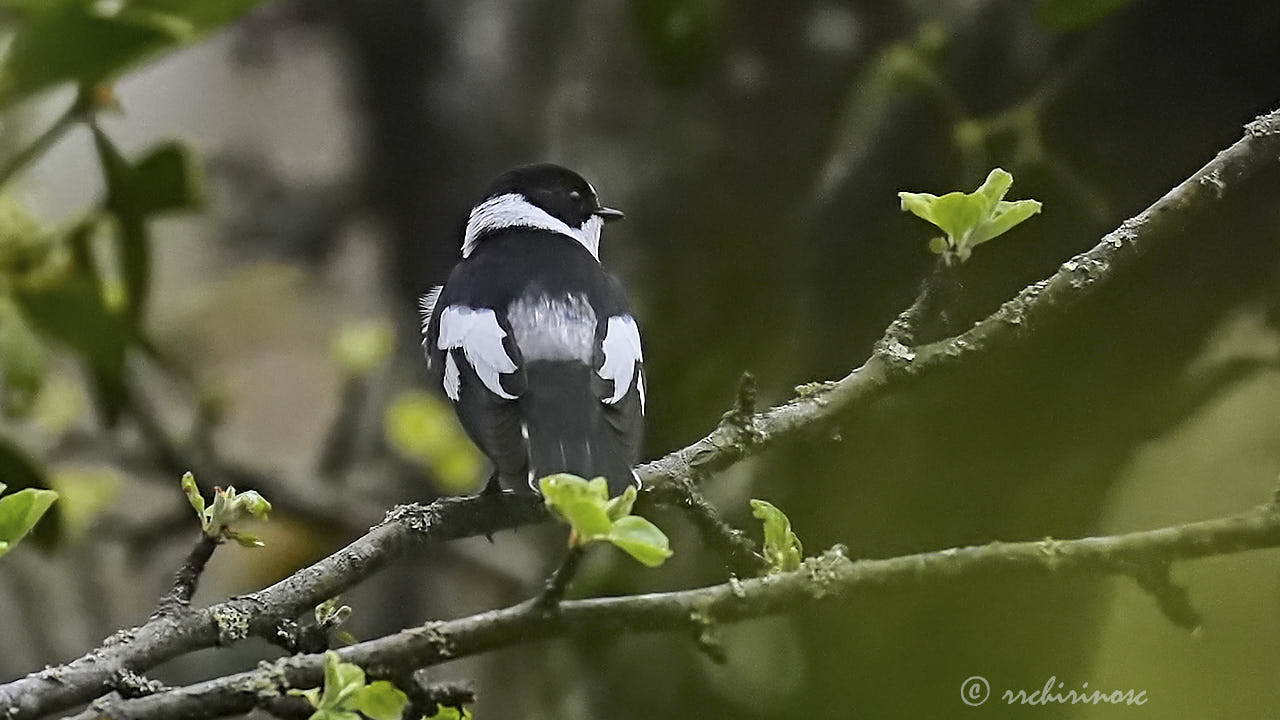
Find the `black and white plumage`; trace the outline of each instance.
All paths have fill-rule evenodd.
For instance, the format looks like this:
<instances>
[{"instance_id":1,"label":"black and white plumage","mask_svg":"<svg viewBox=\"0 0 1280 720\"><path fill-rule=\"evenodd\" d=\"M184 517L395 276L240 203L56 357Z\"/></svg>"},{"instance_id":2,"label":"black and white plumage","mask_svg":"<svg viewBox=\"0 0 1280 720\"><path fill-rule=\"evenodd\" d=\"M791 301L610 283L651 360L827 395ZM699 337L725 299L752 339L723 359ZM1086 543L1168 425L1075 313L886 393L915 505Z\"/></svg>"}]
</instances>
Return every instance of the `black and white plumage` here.
<instances>
[{"instance_id":1,"label":"black and white plumage","mask_svg":"<svg viewBox=\"0 0 1280 720\"><path fill-rule=\"evenodd\" d=\"M622 287L599 263L599 246L602 224L623 214L600 205L594 188L576 173L554 164L518 167L500 176L471 212L462 243L462 258L445 283L421 299L423 343L429 366L439 374L441 385L470 437L492 461L495 469L485 490L536 488L536 479L558 472L607 478L612 495L640 482L634 472L642 433L645 393L640 334Z\"/></svg>"}]
</instances>

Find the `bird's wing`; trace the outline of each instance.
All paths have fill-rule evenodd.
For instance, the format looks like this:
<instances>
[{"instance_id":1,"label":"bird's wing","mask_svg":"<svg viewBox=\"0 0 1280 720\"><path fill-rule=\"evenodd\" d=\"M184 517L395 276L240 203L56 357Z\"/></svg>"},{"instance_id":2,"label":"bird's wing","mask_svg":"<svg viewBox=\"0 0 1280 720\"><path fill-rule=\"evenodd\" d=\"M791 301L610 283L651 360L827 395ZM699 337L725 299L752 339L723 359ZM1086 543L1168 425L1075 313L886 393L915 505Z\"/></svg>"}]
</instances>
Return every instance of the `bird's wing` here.
<instances>
[{"instance_id":1,"label":"bird's wing","mask_svg":"<svg viewBox=\"0 0 1280 720\"><path fill-rule=\"evenodd\" d=\"M445 351L444 386L447 395L454 401L459 400L460 372L452 350L461 350L464 358L486 388L495 395L506 400L513 400L517 397L502 387L500 375L517 371L517 365L508 353L503 341L508 335L502 327L494 310L489 308L474 308L464 305L454 304L446 307L440 312L438 338L436 342L438 349Z\"/></svg>"}]
</instances>

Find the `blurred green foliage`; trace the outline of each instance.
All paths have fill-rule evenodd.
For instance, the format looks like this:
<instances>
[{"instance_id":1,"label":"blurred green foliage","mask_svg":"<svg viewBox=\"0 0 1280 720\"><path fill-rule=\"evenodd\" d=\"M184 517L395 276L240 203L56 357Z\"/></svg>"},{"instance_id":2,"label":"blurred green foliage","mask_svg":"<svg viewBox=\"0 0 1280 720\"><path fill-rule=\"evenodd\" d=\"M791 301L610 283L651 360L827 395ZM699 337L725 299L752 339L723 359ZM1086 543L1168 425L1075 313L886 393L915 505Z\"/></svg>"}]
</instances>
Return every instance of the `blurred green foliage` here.
<instances>
[{"instance_id":1,"label":"blurred green foliage","mask_svg":"<svg viewBox=\"0 0 1280 720\"><path fill-rule=\"evenodd\" d=\"M0 69L0 107L61 83L74 83L87 87L109 81L143 60L194 41L202 35L240 16L261 0L0 0L0 7L17 13L16 31Z\"/></svg>"},{"instance_id":2,"label":"blurred green foliage","mask_svg":"<svg viewBox=\"0 0 1280 720\"><path fill-rule=\"evenodd\" d=\"M395 348L394 327L387 319L344 323L341 327L334 341L333 353L341 369L350 376L355 377L366 375L385 363Z\"/></svg>"},{"instance_id":3,"label":"blurred green foliage","mask_svg":"<svg viewBox=\"0 0 1280 720\"><path fill-rule=\"evenodd\" d=\"M63 533L68 540L74 541L86 535L97 516L111 506L119 496L122 482L119 474L109 469L85 469L58 468L49 473L49 483L59 496L58 507L62 515Z\"/></svg>"},{"instance_id":4,"label":"blurred green foliage","mask_svg":"<svg viewBox=\"0 0 1280 720\"><path fill-rule=\"evenodd\" d=\"M118 107L108 83L145 59L188 43L243 14L259 0L0 0L10 38L0 61L0 111L13 114L17 102L64 83L75 84L78 95L52 127L0 162L0 407L9 419L35 421L43 430L57 434L68 428L79 407L57 382L57 398L43 398L53 354L68 350L82 365L101 420L111 427L129 405L127 359L132 349L155 355L145 329L145 313L151 282L151 221L161 213L200 209L204 196L201 167L190 148L176 141L162 141L136 159L127 159L97 122L97 113ZM52 227L43 227L1 187L50 149L71 127L83 124L90 129L106 192L101 202ZM36 529L36 538L52 543L62 512L68 513L67 530L77 534L115 495L116 483L105 475L62 471L56 475L68 497ZM6 444L0 446L0 470L19 487L47 488L51 483L37 460Z\"/></svg>"},{"instance_id":5,"label":"blurred green foliage","mask_svg":"<svg viewBox=\"0 0 1280 720\"><path fill-rule=\"evenodd\" d=\"M1040 0L1036 7L1036 16L1046 27L1058 31L1076 31L1095 25L1126 6L1131 4L1132 0Z\"/></svg>"},{"instance_id":6,"label":"blurred green foliage","mask_svg":"<svg viewBox=\"0 0 1280 720\"><path fill-rule=\"evenodd\" d=\"M439 397L422 391L405 391L394 397L385 410L384 423L384 435L391 448L405 459L427 469L441 491L447 493L461 493L475 488L484 466L483 458L459 425L451 407Z\"/></svg>"}]
</instances>

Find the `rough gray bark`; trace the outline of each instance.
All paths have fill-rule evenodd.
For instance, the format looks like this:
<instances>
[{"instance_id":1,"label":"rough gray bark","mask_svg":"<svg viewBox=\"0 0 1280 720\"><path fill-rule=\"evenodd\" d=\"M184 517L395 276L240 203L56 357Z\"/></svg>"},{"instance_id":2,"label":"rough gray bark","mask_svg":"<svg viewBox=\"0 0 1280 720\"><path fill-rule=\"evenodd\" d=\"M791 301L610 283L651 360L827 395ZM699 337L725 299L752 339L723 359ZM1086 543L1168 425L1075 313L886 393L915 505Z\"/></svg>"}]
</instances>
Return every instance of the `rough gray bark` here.
<instances>
[{"instance_id":1,"label":"rough gray bark","mask_svg":"<svg viewBox=\"0 0 1280 720\"><path fill-rule=\"evenodd\" d=\"M1109 537L990 544L875 560L850 560L840 546L806 560L799 570L685 591L571 601L549 608L536 598L512 607L449 621L438 621L338 650L343 660L363 666L373 677L393 677L399 667L425 667L487 651L574 633L635 633L672 631L769 615L855 591L868 591L905 584L940 583L981 574L1034 573L1064 574L1086 572L1144 576L1139 569L1171 562L1280 546L1280 507L1269 505L1231 517ZM293 688L318 687L323 681L324 655L312 654L281 659L260 669L97 708L92 715L120 720L157 720L174 716L196 720L247 711Z\"/></svg>"}]
</instances>

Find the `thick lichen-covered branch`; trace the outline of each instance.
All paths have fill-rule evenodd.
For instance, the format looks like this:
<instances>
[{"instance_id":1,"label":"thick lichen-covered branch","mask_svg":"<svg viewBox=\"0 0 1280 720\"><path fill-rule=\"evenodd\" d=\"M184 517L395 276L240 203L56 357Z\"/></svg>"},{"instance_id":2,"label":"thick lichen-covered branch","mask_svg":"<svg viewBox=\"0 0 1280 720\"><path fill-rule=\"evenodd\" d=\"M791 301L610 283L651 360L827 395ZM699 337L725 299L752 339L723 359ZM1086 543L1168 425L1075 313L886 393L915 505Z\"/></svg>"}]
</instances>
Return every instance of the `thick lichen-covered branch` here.
<instances>
[{"instance_id":1,"label":"thick lichen-covered branch","mask_svg":"<svg viewBox=\"0 0 1280 720\"><path fill-rule=\"evenodd\" d=\"M141 673L169 659L198 649L226 645L251 636L273 638L282 620L294 618L361 581L390 562L414 541L444 541L492 532L542 520L547 516L542 501L531 496L503 496L443 499L426 506L400 506L389 514L386 521L347 547L261 591L197 610L192 609L158 616L139 626L118 632L92 652L65 665L46 668L0 687L0 719L11 720L34 718L82 704L112 690L112 680L123 668Z\"/></svg>"},{"instance_id":2,"label":"thick lichen-covered branch","mask_svg":"<svg viewBox=\"0 0 1280 720\"><path fill-rule=\"evenodd\" d=\"M693 630L697 624L731 622L790 611L830 597L897 586L935 584L981 575L1026 573L1059 576L1075 573L1132 574L1135 567L1167 568L1171 562L1280 546L1280 510L1270 504L1236 516L1116 536L993 544L936 551L887 559L851 560L840 547L806 560L798 570L690 590L562 602L551 615L536 600L455 620L434 622L339 650L343 660L363 666L372 676L393 676L397 667L426 667L484 652L548 638L584 633L630 633ZM117 720L145 720L171 717L210 718L250 710L265 697L273 697L292 687L314 687L322 680L324 657L318 654L293 656L255 670L133 700L116 702L98 708L99 715Z\"/></svg>"},{"instance_id":3,"label":"thick lichen-covered branch","mask_svg":"<svg viewBox=\"0 0 1280 720\"><path fill-rule=\"evenodd\" d=\"M900 342L881 342L866 363L838 381L807 386L793 401L719 425L703 439L637 469L642 481L655 490L680 480L692 481L800 434L827 427L843 413L872 401L907 380L977 358L1028 334L1049 317L1064 311L1131 266L1146 249L1175 234L1178 226L1230 192L1263 167L1274 166L1280 153L1280 110L1250 122L1243 137L1147 209L1102 239L1094 248L1067 261L1053 276L1029 286L997 311L959 336L914 348ZM271 635L283 619L291 618L360 581L389 562L415 540L439 541L485 534L547 518L543 505L534 498L494 496L436 501L433 505L397 507L383 524L339 552L259 592L206 608L156 618L141 626L116 634L97 650L66 665L46 669L0 687L0 720L31 719L89 701L111 690L111 680L122 668L140 672L181 654L255 635ZM589 619L618 601L580 601L561 605ZM513 622L510 610L490 614L494 624L488 638ZM620 623L638 608L654 596L638 596L638 605L618 605ZM560 613L554 627L563 628L576 619ZM1018 555L991 567L1017 567ZM1013 546L976 553L982 558ZM772 578L763 582L770 588L781 581Z\"/></svg>"}]
</instances>

